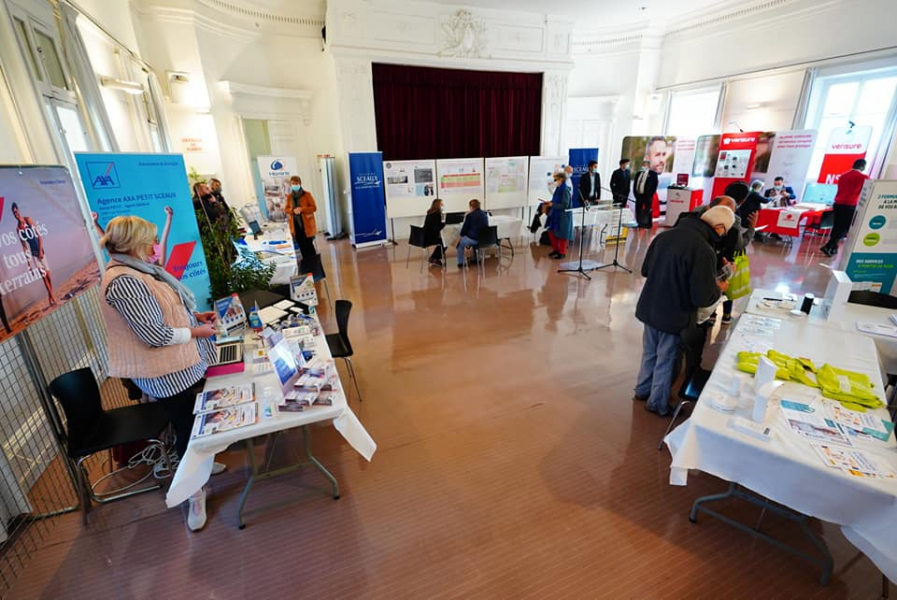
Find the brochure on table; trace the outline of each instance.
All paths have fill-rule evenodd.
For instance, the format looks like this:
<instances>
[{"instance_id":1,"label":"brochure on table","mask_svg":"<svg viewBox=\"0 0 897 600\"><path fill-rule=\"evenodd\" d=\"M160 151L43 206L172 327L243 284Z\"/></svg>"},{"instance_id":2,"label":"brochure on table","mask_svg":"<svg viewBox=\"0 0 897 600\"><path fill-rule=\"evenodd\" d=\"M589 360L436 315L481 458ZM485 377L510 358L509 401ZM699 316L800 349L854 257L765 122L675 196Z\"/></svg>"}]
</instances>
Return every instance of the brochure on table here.
<instances>
[{"instance_id":1,"label":"brochure on table","mask_svg":"<svg viewBox=\"0 0 897 600\"><path fill-rule=\"evenodd\" d=\"M436 161L437 181L437 195L443 200L445 212L467 212L469 200L476 198L484 201L484 158L473 158L471 159L442 159Z\"/></svg>"},{"instance_id":2,"label":"brochure on table","mask_svg":"<svg viewBox=\"0 0 897 600\"><path fill-rule=\"evenodd\" d=\"M849 233L840 264L853 282L870 282L883 294L893 294L896 290L894 285L897 274L897 181L870 180L866 182L859 201L853 225Z\"/></svg>"},{"instance_id":3,"label":"brochure on table","mask_svg":"<svg viewBox=\"0 0 897 600\"><path fill-rule=\"evenodd\" d=\"M391 219L404 217L425 216L431 202L436 196L436 160L412 160L410 161L384 161L383 166L385 181L385 191L387 207L387 216Z\"/></svg>"},{"instance_id":4,"label":"brochure on table","mask_svg":"<svg viewBox=\"0 0 897 600\"><path fill-rule=\"evenodd\" d=\"M527 190L529 161L527 156L520 156L516 157L485 158L485 195L486 207L491 210L496 209L525 207L527 203Z\"/></svg>"},{"instance_id":5,"label":"brochure on table","mask_svg":"<svg viewBox=\"0 0 897 600\"><path fill-rule=\"evenodd\" d=\"M553 175L557 172L563 170L566 164L566 157L534 156L530 157L527 198L530 206L538 205L542 201L550 201L552 197L549 186L553 181Z\"/></svg>"}]
</instances>

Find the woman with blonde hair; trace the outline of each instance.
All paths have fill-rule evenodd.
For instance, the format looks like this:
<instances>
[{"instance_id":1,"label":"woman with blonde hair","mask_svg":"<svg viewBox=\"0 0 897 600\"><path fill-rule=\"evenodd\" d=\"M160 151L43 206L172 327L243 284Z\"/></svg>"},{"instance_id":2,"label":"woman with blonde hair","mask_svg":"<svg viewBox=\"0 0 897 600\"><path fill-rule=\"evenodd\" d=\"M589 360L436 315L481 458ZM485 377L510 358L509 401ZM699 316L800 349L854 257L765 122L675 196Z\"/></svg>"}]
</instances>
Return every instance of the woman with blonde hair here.
<instances>
[{"instance_id":1,"label":"woman with blonde hair","mask_svg":"<svg viewBox=\"0 0 897 600\"><path fill-rule=\"evenodd\" d=\"M182 458L189 442L194 419L193 406L196 395L204 386L206 369L215 357L214 343L209 339L215 334L215 312L196 312L195 296L188 288L157 264L160 251L156 227L150 222L135 216L121 216L111 219L99 244L109 253L110 259L100 285L101 311L106 325L109 361L108 373L112 376L131 379L145 394L163 402L176 434L176 450ZM206 523L205 491L201 490L189 499L188 526L193 531L201 529Z\"/></svg>"}]
</instances>

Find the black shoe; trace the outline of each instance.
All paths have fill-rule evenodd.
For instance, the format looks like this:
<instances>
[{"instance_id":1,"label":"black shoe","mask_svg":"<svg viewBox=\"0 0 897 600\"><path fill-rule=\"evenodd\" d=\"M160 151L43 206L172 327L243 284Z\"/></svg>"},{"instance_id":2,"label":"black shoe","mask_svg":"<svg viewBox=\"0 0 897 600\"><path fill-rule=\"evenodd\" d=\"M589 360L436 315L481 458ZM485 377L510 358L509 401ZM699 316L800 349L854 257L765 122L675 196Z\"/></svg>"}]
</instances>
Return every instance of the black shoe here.
<instances>
[{"instance_id":1,"label":"black shoe","mask_svg":"<svg viewBox=\"0 0 897 600\"><path fill-rule=\"evenodd\" d=\"M459 264L458 267L459 270L464 269L469 267L467 266L469 265L461 263L463 264Z\"/></svg>"},{"instance_id":2,"label":"black shoe","mask_svg":"<svg viewBox=\"0 0 897 600\"><path fill-rule=\"evenodd\" d=\"M560 260L565 258L567 256L564 254L556 254L554 258L557 260Z\"/></svg>"},{"instance_id":3,"label":"black shoe","mask_svg":"<svg viewBox=\"0 0 897 600\"><path fill-rule=\"evenodd\" d=\"M558 255L559 254L555 251L553 251L547 255L551 258L556 258Z\"/></svg>"},{"instance_id":4,"label":"black shoe","mask_svg":"<svg viewBox=\"0 0 897 600\"><path fill-rule=\"evenodd\" d=\"M644 402L648 400L649 396L639 396L638 394L634 394L633 396L633 400L636 401Z\"/></svg>"},{"instance_id":5,"label":"black shoe","mask_svg":"<svg viewBox=\"0 0 897 600\"><path fill-rule=\"evenodd\" d=\"M645 407L646 411L657 415L661 417L667 417L671 415L673 411L668 406L666 410L662 411L646 403Z\"/></svg>"}]
</instances>

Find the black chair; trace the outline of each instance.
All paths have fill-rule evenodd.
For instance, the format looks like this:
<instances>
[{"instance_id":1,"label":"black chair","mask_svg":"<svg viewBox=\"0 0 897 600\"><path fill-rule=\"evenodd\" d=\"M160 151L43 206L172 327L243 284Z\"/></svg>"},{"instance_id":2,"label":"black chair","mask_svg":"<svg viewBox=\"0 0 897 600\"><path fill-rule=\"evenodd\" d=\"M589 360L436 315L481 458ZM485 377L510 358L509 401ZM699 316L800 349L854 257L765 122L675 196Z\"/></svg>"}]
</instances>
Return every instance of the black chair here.
<instances>
[{"instance_id":1,"label":"black chair","mask_svg":"<svg viewBox=\"0 0 897 600\"><path fill-rule=\"evenodd\" d=\"M57 377L49 385L49 390L62 407L67 421L63 439L69 459L75 462L85 525L92 501L102 504L162 488L160 484L135 490L131 489L153 475L153 469L141 479L116 490L99 494L95 493L95 487L105 479L127 468L115 470L91 484L84 462L93 454L119 446L144 441L158 450L168 471L172 473L165 444L158 439L169 423L168 415L160 403L147 403L110 410L103 410L99 387L90 368L82 368Z\"/></svg>"},{"instance_id":2,"label":"black chair","mask_svg":"<svg viewBox=\"0 0 897 600\"><path fill-rule=\"evenodd\" d=\"M848 302L856 304L881 308L892 310L897 310L897 297L872 291L862 290L854 290L849 294Z\"/></svg>"},{"instance_id":3,"label":"black chair","mask_svg":"<svg viewBox=\"0 0 897 600\"><path fill-rule=\"evenodd\" d=\"M321 258L320 252L310 256L301 258L300 265L300 273L312 273L314 284L323 281L325 291L327 295L330 308L333 309L333 304Z\"/></svg>"},{"instance_id":4,"label":"black chair","mask_svg":"<svg viewBox=\"0 0 897 600\"><path fill-rule=\"evenodd\" d=\"M349 319L352 307L352 302L347 300L337 300L335 310L338 329L338 333L332 334L327 334L325 337L332 356L343 359L346 363L355 386L356 392L360 402L362 398L351 358L354 354L352 346L348 336L348 331Z\"/></svg>"},{"instance_id":5,"label":"black chair","mask_svg":"<svg viewBox=\"0 0 897 600\"><path fill-rule=\"evenodd\" d=\"M502 247L499 242L497 226L488 226L481 231L478 237L476 246L472 246L478 266L484 268L483 261L484 257L480 254L484 250L493 247L498 248L499 260L501 260L502 254ZM465 262L467 262L466 255Z\"/></svg>"},{"instance_id":6,"label":"black chair","mask_svg":"<svg viewBox=\"0 0 897 600\"><path fill-rule=\"evenodd\" d=\"M811 226L806 227L805 232L806 233L811 231L818 235L823 235L827 232L830 233L833 227L834 221L834 211L829 210L822 213L819 223Z\"/></svg>"},{"instance_id":7,"label":"black chair","mask_svg":"<svg viewBox=\"0 0 897 600\"><path fill-rule=\"evenodd\" d=\"M427 244L425 233L422 227L411 225L410 230L408 253L406 260L406 269L410 261L411 248L416 247L421 249L423 254L423 259L420 265L420 272L423 272L423 264L428 258L428 249L433 246L442 245L441 240L438 242ZM445 271L446 265L445 255L443 256L442 266Z\"/></svg>"},{"instance_id":8,"label":"black chair","mask_svg":"<svg viewBox=\"0 0 897 600\"><path fill-rule=\"evenodd\" d=\"M697 367L689 378L685 380L679 390L678 395L680 400L675 409L671 420L658 445L658 450L662 449L665 437L670 433L680 413L685 406L697 402L712 372L699 367Z\"/></svg>"}]
</instances>

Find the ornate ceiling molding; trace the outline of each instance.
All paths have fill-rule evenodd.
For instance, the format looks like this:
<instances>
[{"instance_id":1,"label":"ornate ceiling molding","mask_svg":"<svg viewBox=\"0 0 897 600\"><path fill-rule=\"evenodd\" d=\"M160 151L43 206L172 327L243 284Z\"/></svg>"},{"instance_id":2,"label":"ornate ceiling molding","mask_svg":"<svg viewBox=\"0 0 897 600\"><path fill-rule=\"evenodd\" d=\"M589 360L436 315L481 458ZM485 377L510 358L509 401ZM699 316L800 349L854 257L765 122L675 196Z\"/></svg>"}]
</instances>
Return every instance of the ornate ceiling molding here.
<instances>
[{"instance_id":1,"label":"ornate ceiling molding","mask_svg":"<svg viewBox=\"0 0 897 600\"><path fill-rule=\"evenodd\" d=\"M678 25L668 28L664 33L665 38L676 37L698 29L702 29L728 23L795 3L796 0L767 0L767 1L752 5L722 12L697 20L687 20Z\"/></svg>"},{"instance_id":2,"label":"ornate ceiling molding","mask_svg":"<svg viewBox=\"0 0 897 600\"><path fill-rule=\"evenodd\" d=\"M250 8L239 3L225 0L194 0L207 7L237 16L276 24L296 26L306 26L320 28L325 26L325 18L323 14L317 15L286 14L270 12L254 7Z\"/></svg>"},{"instance_id":3,"label":"ornate ceiling molding","mask_svg":"<svg viewBox=\"0 0 897 600\"><path fill-rule=\"evenodd\" d=\"M486 33L486 24L484 19L475 17L469 10L461 9L441 22L442 32L441 48L438 52L439 56L445 56L463 58L486 58L484 54L487 40Z\"/></svg>"},{"instance_id":4,"label":"ornate ceiling molding","mask_svg":"<svg viewBox=\"0 0 897 600\"><path fill-rule=\"evenodd\" d=\"M221 89L230 94L233 100L236 111L242 114L248 114L263 108L267 109L272 102L277 100L288 101L296 109L284 111L284 106L278 106L276 113L291 114L297 114L306 126L311 124L313 92L308 90L262 86L225 80L219 83Z\"/></svg>"}]
</instances>

